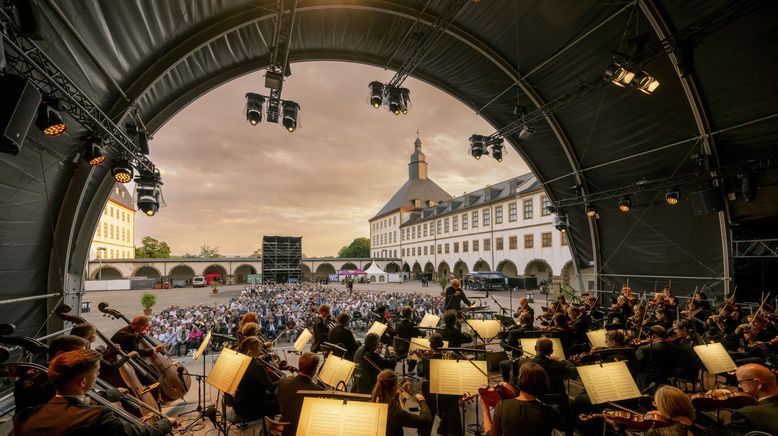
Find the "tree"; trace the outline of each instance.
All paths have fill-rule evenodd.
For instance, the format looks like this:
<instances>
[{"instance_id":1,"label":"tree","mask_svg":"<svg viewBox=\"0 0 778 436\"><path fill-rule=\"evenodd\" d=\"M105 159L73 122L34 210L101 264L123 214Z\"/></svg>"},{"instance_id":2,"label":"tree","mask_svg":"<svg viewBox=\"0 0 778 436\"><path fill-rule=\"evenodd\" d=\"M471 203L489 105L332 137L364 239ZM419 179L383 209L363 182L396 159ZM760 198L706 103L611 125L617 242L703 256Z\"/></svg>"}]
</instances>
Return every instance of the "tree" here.
<instances>
[{"instance_id":1,"label":"tree","mask_svg":"<svg viewBox=\"0 0 778 436\"><path fill-rule=\"evenodd\" d=\"M369 238L363 237L354 239L350 245L341 248L338 253L338 257L343 258L370 258L370 243Z\"/></svg>"},{"instance_id":2,"label":"tree","mask_svg":"<svg viewBox=\"0 0 778 436\"><path fill-rule=\"evenodd\" d=\"M136 247L135 252L135 258L167 258L171 257L171 252L170 248L166 242L158 240L149 236L146 236L142 238L140 247Z\"/></svg>"},{"instance_id":3,"label":"tree","mask_svg":"<svg viewBox=\"0 0 778 436\"><path fill-rule=\"evenodd\" d=\"M223 257L219 252L219 248L220 247L216 246L212 248L207 245L208 244L203 244L200 249L200 254L196 257L205 258L216 258Z\"/></svg>"}]
</instances>

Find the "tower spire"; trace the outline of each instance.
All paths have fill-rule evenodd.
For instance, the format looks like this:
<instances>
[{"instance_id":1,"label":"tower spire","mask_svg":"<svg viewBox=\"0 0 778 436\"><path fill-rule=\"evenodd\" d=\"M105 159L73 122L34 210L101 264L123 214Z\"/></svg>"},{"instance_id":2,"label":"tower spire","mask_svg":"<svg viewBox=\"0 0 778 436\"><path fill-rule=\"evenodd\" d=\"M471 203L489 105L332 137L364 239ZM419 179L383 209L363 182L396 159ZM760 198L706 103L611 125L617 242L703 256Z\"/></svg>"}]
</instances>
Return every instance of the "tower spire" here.
<instances>
[{"instance_id":1,"label":"tower spire","mask_svg":"<svg viewBox=\"0 0 778 436\"><path fill-rule=\"evenodd\" d=\"M427 179L427 168L426 157L421 149L422 142L421 142L418 129L417 130L417 136L414 145L414 153L410 156L409 171L409 179Z\"/></svg>"}]
</instances>

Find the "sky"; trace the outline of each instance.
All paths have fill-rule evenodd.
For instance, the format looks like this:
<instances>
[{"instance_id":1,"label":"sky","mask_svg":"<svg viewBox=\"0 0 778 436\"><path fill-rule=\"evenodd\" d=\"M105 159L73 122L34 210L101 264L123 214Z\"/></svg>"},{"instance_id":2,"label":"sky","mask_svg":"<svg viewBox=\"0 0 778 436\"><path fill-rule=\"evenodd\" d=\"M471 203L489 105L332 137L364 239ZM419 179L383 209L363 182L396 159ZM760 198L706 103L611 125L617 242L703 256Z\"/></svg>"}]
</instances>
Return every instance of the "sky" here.
<instances>
[{"instance_id":1,"label":"sky","mask_svg":"<svg viewBox=\"0 0 778 436\"><path fill-rule=\"evenodd\" d=\"M386 83L395 73L360 64L331 62L293 63L292 74L284 83L282 98L298 102L301 107L298 130L290 134L279 124L263 122L253 127L245 120L245 92L267 94L262 70L226 83L195 100L156 131L150 143L152 161L162 172L165 204L154 217L135 214L135 244L147 235L169 243L173 254L198 253L201 245L217 246L222 255L245 257L261 247L262 235L303 236L303 252L307 257L335 256L340 248L358 237L369 237L369 221L408 178L408 162L418 130L429 165L429 177L454 197L527 172L529 168L509 146L501 163L490 158L474 159L468 153L468 138L474 133L491 134L496 130L460 101L426 83L410 78L403 85L411 90L412 107L406 115L396 116L384 109L375 109L368 104L368 83L376 79Z\"/></svg>"}]
</instances>

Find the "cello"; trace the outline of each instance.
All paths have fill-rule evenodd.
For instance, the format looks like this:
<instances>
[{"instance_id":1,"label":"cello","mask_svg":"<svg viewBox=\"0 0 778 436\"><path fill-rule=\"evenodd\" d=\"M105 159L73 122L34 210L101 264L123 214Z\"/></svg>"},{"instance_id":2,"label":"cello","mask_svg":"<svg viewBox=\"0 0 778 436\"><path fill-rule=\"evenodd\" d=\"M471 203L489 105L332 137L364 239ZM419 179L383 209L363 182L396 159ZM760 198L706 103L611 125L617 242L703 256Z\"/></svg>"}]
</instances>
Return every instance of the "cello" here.
<instances>
[{"instance_id":1,"label":"cello","mask_svg":"<svg viewBox=\"0 0 778 436\"><path fill-rule=\"evenodd\" d=\"M160 377L160 390L163 402L169 402L178 399L183 398L188 391L191 385L191 378L185 367L181 364L172 360L166 355L161 353L155 352L150 358ZM129 319L119 311L115 309L109 308L109 304L105 302L101 302L98 306L99 311L111 318L124 320L128 324L132 323ZM157 341L145 333L141 333L142 344L149 348L153 348L157 345Z\"/></svg>"}]
</instances>

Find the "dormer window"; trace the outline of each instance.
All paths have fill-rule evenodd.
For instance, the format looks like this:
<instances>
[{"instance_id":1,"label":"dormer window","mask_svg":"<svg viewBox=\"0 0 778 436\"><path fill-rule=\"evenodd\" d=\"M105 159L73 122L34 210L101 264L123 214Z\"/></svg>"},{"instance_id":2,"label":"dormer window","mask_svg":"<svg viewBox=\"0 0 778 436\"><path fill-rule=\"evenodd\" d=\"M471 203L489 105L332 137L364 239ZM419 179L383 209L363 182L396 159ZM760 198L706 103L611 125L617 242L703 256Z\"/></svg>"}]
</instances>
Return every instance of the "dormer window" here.
<instances>
[{"instance_id":1,"label":"dormer window","mask_svg":"<svg viewBox=\"0 0 778 436\"><path fill-rule=\"evenodd\" d=\"M420 199L415 199L413 200L412 200L414 207L421 207L422 202L421 201Z\"/></svg>"}]
</instances>

